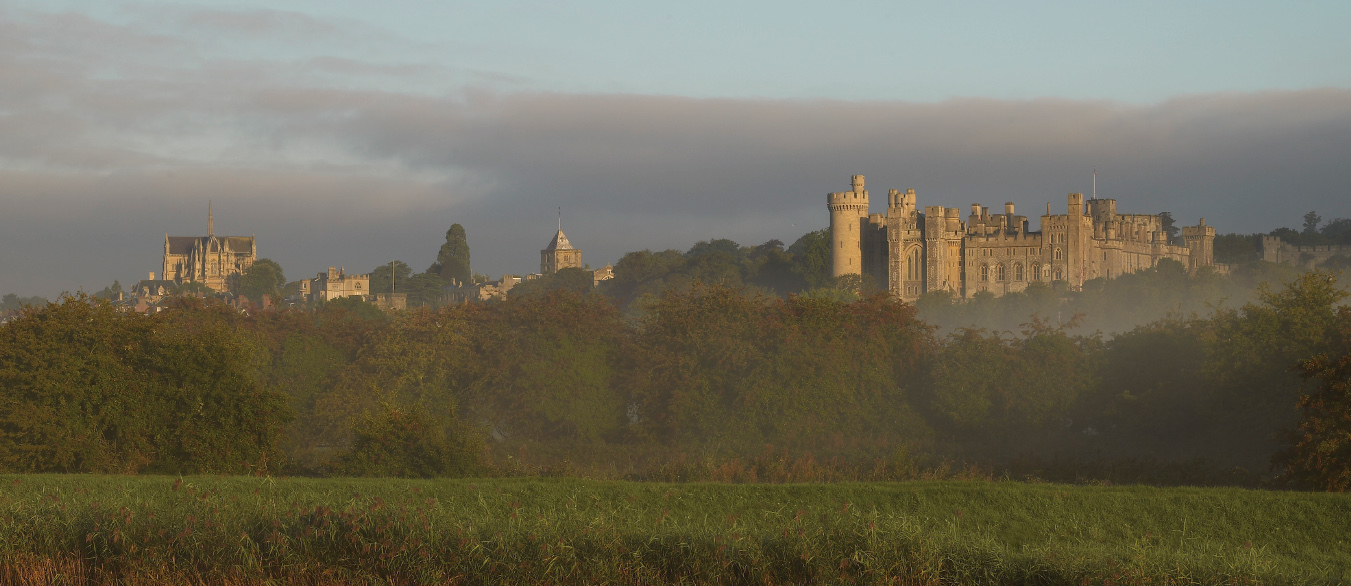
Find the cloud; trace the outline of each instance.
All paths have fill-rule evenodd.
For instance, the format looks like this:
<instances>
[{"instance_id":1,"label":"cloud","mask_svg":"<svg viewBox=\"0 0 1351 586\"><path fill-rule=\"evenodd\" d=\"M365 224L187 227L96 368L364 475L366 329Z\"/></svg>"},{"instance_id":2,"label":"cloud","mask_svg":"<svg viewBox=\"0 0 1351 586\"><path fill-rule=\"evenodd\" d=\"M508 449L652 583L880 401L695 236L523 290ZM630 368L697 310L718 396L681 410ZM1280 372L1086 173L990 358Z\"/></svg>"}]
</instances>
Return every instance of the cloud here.
<instances>
[{"instance_id":1,"label":"cloud","mask_svg":"<svg viewBox=\"0 0 1351 586\"><path fill-rule=\"evenodd\" d=\"M489 86L446 93L418 89L418 80L437 71L418 63L357 59L339 54L269 60L212 55L189 38L76 16L8 18L0 13L0 251L0 293L45 294L135 280L159 266L163 234L201 233L207 199L213 200L219 231L258 234L261 254L279 260L292 279L337 264L364 271L396 257L420 268L430 263L450 222L465 224L476 270L493 274L534 271L560 205L569 236L594 266L639 248L686 248L697 240L723 236L747 243L792 239L827 224L824 193L845 188L850 174L866 174L880 212L886 188L917 188L921 205L1015 204L1029 216L1063 208L1066 193L1091 190L1092 168L1099 170L1099 196L1118 198L1122 212L1169 212L1189 224L1203 216L1221 231L1249 232L1293 225L1311 208L1328 218L1351 216L1346 153L1351 152L1351 92L1335 89L1184 97L1146 106L1097 101L964 99L932 103L701 99L667 96L518 93ZM292 20L211 14L199 23L255 36L299 28L321 38L342 32ZM56 43L59 28L73 26L105 46ZM165 47L176 48L177 57L155 57Z\"/></svg>"}]
</instances>

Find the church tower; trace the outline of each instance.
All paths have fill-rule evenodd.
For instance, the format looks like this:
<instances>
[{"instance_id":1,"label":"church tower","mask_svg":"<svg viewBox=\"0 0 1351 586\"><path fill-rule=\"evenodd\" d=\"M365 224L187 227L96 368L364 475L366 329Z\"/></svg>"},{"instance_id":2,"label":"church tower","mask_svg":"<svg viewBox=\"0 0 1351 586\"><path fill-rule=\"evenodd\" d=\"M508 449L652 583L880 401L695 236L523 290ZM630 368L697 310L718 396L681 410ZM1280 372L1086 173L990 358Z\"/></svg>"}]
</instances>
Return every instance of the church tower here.
<instances>
[{"instance_id":1,"label":"church tower","mask_svg":"<svg viewBox=\"0 0 1351 586\"><path fill-rule=\"evenodd\" d=\"M561 229L561 213L558 228L554 237L545 249L541 250L541 257L540 274L553 274L564 268L582 268L581 251L573 247Z\"/></svg>"}]
</instances>

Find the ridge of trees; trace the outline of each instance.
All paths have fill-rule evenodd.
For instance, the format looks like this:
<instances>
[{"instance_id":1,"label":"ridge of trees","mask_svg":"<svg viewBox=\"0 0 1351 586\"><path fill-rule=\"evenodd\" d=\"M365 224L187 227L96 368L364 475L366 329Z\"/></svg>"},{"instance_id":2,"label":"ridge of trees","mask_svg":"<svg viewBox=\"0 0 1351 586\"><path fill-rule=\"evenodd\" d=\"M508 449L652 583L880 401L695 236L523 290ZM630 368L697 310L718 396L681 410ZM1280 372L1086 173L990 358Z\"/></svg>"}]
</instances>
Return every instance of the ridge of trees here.
<instances>
[{"instance_id":1,"label":"ridge of trees","mask_svg":"<svg viewBox=\"0 0 1351 586\"><path fill-rule=\"evenodd\" d=\"M756 287L696 283L665 288L633 316L607 295L558 289L487 304L464 304L386 314L356 300L337 300L310 311L279 309L244 314L208 299L179 298L171 311L145 316L117 311L108 301L81 295L26 310L0 330L0 467L10 472L274 472L420 476L511 471L524 466L622 470L622 474L663 476L663 466L686 459L755 459L767 449L871 467L875 461L937 466L954 461L1045 477L1104 461L1135 462L1157 482L1290 484L1343 491L1351 454L1339 440L1347 413L1346 370L1351 321L1335 274L1312 271L1282 286L1260 287L1251 300L1188 315L1174 314L1115 335L1083 334L1079 315L1054 320L1033 314L1015 332L959 327L946 334L921 318L924 309L877 293L849 301L822 295L779 296ZM1208 279L1182 274L1147 279Z\"/></svg>"}]
</instances>

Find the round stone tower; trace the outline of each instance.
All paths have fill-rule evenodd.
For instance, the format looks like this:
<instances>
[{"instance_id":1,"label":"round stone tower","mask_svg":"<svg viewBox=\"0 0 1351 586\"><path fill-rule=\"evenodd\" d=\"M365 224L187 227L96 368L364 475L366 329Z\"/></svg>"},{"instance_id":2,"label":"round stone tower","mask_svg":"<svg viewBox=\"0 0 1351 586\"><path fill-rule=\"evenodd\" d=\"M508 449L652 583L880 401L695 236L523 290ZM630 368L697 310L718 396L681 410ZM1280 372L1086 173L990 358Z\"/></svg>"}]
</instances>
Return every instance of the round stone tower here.
<instances>
[{"instance_id":1,"label":"round stone tower","mask_svg":"<svg viewBox=\"0 0 1351 586\"><path fill-rule=\"evenodd\" d=\"M830 224L832 255L832 276L837 277L847 274L862 274L862 255L861 230L869 210L868 193L865 188L865 179L863 175L853 175L851 182L851 190L847 192L828 193L828 207L830 211Z\"/></svg>"}]
</instances>

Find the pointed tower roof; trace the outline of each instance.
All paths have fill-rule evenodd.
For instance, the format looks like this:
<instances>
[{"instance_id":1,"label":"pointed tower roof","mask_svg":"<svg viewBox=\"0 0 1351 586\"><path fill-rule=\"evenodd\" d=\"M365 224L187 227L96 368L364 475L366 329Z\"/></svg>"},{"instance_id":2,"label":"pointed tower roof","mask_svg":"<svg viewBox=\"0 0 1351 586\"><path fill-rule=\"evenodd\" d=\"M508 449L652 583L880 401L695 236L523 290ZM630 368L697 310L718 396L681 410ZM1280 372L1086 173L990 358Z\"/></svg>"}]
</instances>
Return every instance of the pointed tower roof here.
<instances>
[{"instance_id":1,"label":"pointed tower roof","mask_svg":"<svg viewBox=\"0 0 1351 586\"><path fill-rule=\"evenodd\" d=\"M560 228L545 250L573 250L573 247L563 232Z\"/></svg>"},{"instance_id":2,"label":"pointed tower roof","mask_svg":"<svg viewBox=\"0 0 1351 586\"><path fill-rule=\"evenodd\" d=\"M544 251L557 250L572 250L574 249L561 229L561 206L558 213L558 231Z\"/></svg>"}]
</instances>

